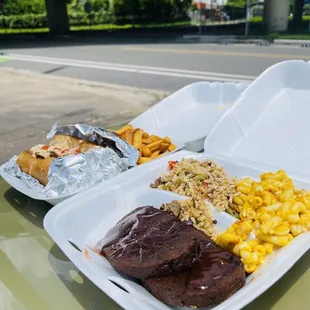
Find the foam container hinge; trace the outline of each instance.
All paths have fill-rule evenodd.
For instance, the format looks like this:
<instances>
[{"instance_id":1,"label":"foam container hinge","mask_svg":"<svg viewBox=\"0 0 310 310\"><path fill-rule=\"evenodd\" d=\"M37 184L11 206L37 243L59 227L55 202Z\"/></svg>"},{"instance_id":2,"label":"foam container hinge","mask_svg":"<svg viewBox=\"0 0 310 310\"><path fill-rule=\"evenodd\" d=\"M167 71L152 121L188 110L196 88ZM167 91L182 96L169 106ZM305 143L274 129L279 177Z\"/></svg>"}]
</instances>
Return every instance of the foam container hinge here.
<instances>
[{"instance_id":1,"label":"foam container hinge","mask_svg":"<svg viewBox=\"0 0 310 310\"><path fill-rule=\"evenodd\" d=\"M169 307L155 298L136 281L114 270L107 260L91 250L97 245L107 232L111 228L124 216L139 206L151 205L158 208L163 203L186 199L186 197L173 193L157 189L151 189L149 185L161 174L168 171L168 160L179 160L183 158L195 158L199 160L205 160L211 158L207 155L185 151L181 151L161 158L147 165L142 165L133 170L129 170L118 176L83 193L78 194L57 205L49 211L44 219L44 227L61 249L76 266L81 271L96 285L125 309L132 310L141 310L148 309L152 310L185 309L176 307ZM309 248L310 242L310 232L297 237L287 246L274 252L258 270L247 278L247 283L243 288L219 305L212 310L233 310L241 309L267 289L287 272ZM221 159L213 158L219 165L223 167L230 177L236 177L241 178L247 176L257 180L261 171L254 167L249 167ZM216 228L219 232L223 231L236 220L227 213L217 211L211 206L212 218L217 220ZM299 188L304 188L310 190L310 182L294 179L295 185Z\"/></svg>"},{"instance_id":2,"label":"foam container hinge","mask_svg":"<svg viewBox=\"0 0 310 310\"><path fill-rule=\"evenodd\" d=\"M275 169L284 169L291 175L295 175L310 180L310 63L296 60L279 63L269 68L254 81L251 85L236 101L235 105L221 118L205 141L204 148L208 154L252 166L261 167L267 167Z\"/></svg>"},{"instance_id":3,"label":"foam container hinge","mask_svg":"<svg viewBox=\"0 0 310 310\"><path fill-rule=\"evenodd\" d=\"M198 82L186 86L161 101L134 119L131 123L134 127L141 128L150 133L162 136L169 136L174 141L178 141L185 144L185 149L193 151L202 151L205 138L224 113L233 105L235 100L242 94L249 84L244 83L214 82Z\"/></svg>"}]
</instances>

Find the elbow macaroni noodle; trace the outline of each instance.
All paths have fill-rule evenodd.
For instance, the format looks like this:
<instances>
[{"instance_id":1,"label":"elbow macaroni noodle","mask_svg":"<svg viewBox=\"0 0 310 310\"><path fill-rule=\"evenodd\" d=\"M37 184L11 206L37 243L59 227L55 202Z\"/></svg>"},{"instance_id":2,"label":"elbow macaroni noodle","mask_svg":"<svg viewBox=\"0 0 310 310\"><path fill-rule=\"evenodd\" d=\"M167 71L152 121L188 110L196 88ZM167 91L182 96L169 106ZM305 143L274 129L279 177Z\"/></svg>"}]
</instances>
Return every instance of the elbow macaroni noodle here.
<instances>
[{"instance_id":1,"label":"elbow macaroni noodle","mask_svg":"<svg viewBox=\"0 0 310 310\"><path fill-rule=\"evenodd\" d=\"M270 172L261 174L260 178L260 182L256 182L249 178L245 178L236 183L237 193L233 200L240 208L240 216L241 220L233 224L223 233L217 236L215 240L219 245L241 257L247 272L250 273L256 270L263 262L266 255L272 253L274 246L281 247L287 245L295 237L310 230L310 192L303 190L296 190L292 181L282 169L274 173ZM252 231L256 238L253 240L247 240Z\"/></svg>"}]
</instances>

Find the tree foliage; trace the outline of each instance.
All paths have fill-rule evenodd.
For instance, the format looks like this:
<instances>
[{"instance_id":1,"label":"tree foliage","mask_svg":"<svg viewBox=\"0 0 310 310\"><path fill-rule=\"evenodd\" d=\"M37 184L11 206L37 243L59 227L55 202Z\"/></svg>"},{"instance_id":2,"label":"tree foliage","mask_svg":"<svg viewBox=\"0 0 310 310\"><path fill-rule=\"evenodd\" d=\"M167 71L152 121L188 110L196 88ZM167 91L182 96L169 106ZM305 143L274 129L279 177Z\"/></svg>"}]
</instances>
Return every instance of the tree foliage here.
<instances>
[{"instance_id":1,"label":"tree foliage","mask_svg":"<svg viewBox=\"0 0 310 310\"><path fill-rule=\"evenodd\" d=\"M305 4L304 7L304 14L306 15L310 15L310 4Z\"/></svg>"},{"instance_id":2,"label":"tree foliage","mask_svg":"<svg viewBox=\"0 0 310 310\"><path fill-rule=\"evenodd\" d=\"M179 21L188 19L188 11L192 6L192 0L62 0L66 1L70 23L72 25L83 25L91 23L93 24L110 23L126 24L131 23L155 23ZM42 25L47 23L46 14L45 0L6 0L4 5L3 12L3 16L2 22L13 27L22 26L27 28L38 24Z\"/></svg>"},{"instance_id":3,"label":"tree foliage","mask_svg":"<svg viewBox=\"0 0 310 310\"><path fill-rule=\"evenodd\" d=\"M109 6L110 0L69 0L68 7L68 11L83 12L85 12L85 4L88 3L90 4L92 9L94 12L107 11L109 10Z\"/></svg>"},{"instance_id":4,"label":"tree foliage","mask_svg":"<svg viewBox=\"0 0 310 310\"><path fill-rule=\"evenodd\" d=\"M6 0L4 4L3 11L4 15L35 14L40 14L45 13L45 0Z\"/></svg>"},{"instance_id":5,"label":"tree foliage","mask_svg":"<svg viewBox=\"0 0 310 310\"><path fill-rule=\"evenodd\" d=\"M295 28L301 28L302 26L302 18L305 1L303 0L295 0L294 4L293 19L293 24Z\"/></svg>"},{"instance_id":6,"label":"tree foliage","mask_svg":"<svg viewBox=\"0 0 310 310\"><path fill-rule=\"evenodd\" d=\"M247 1L248 0L228 0L226 5L232 7L242 8L246 7Z\"/></svg>"},{"instance_id":7,"label":"tree foliage","mask_svg":"<svg viewBox=\"0 0 310 310\"><path fill-rule=\"evenodd\" d=\"M112 0L112 11L116 18L120 18L125 19L130 17L130 16L142 22L157 22L172 21L180 19L184 19L187 15L187 13L192 4L192 0Z\"/></svg>"},{"instance_id":8,"label":"tree foliage","mask_svg":"<svg viewBox=\"0 0 310 310\"><path fill-rule=\"evenodd\" d=\"M228 6L238 8L245 8L247 5L247 0L228 0L226 4L226 6ZM254 3L259 2L256 0L252 0L249 2Z\"/></svg>"}]
</instances>

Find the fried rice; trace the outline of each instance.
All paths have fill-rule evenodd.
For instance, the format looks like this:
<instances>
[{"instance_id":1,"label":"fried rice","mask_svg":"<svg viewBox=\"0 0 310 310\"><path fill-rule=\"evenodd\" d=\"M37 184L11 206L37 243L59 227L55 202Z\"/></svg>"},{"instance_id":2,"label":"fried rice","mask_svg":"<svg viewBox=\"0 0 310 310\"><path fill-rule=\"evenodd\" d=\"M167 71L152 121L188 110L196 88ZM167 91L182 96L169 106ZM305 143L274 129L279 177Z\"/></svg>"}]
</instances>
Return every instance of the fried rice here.
<instances>
[{"instance_id":1,"label":"fried rice","mask_svg":"<svg viewBox=\"0 0 310 310\"><path fill-rule=\"evenodd\" d=\"M209 236L212 237L215 235L214 222L211 217L209 208L208 204L204 201L200 200L195 200L191 198L181 201L177 201L175 200L170 203L166 203L161 206L161 209L170 213L178 217L182 221L191 221L194 227L202 231Z\"/></svg>"},{"instance_id":2,"label":"fried rice","mask_svg":"<svg viewBox=\"0 0 310 310\"><path fill-rule=\"evenodd\" d=\"M229 178L223 168L217 166L215 162L208 160L201 162L197 160L189 158L185 158L178 162L173 162L172 166L170 162L170 172L164 174L153 183L150 187L158 188L173 192L193 198L195 200L204 200L208 199L218 211L225 211L237 217L239 216L239 207L233 203L233 198L236 194L236 189L234 180Z\"/></svg>"}]
</instances>

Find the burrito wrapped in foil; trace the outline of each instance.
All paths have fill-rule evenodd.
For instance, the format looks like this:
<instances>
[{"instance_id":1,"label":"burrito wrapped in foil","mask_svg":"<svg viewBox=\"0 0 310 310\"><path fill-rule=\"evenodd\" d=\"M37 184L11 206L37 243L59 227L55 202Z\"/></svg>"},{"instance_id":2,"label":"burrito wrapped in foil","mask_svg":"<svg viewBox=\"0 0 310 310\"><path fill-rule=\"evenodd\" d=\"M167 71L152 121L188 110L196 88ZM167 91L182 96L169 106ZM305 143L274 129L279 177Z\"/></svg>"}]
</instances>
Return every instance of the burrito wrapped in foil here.
<instances>
[{"instance_id":1,"label":"burrito wrapped in foil","mask_svg":"<svg viewBox=\"0 0 310 310\"><path fill-rule=\"evenodd\" d=\"M15 156L2 166L3 170L13 176L18 178L28 187L34 190L39 194L45 197L55 197L67 195L71 195L115 176L136 165L140 153L133 147L120 138L117 134L99 127L95 127L83 124L70 125L59 127L55 124L47 135L48 140L59 134L68 135L93 142L103 148L95 148L88 152L75 155L69 155L59 158L54 158L50 166L48 174L48 184L44 186L31 176L22 172L16 162L18 156Z\"/></svg>"}]
</instances>

